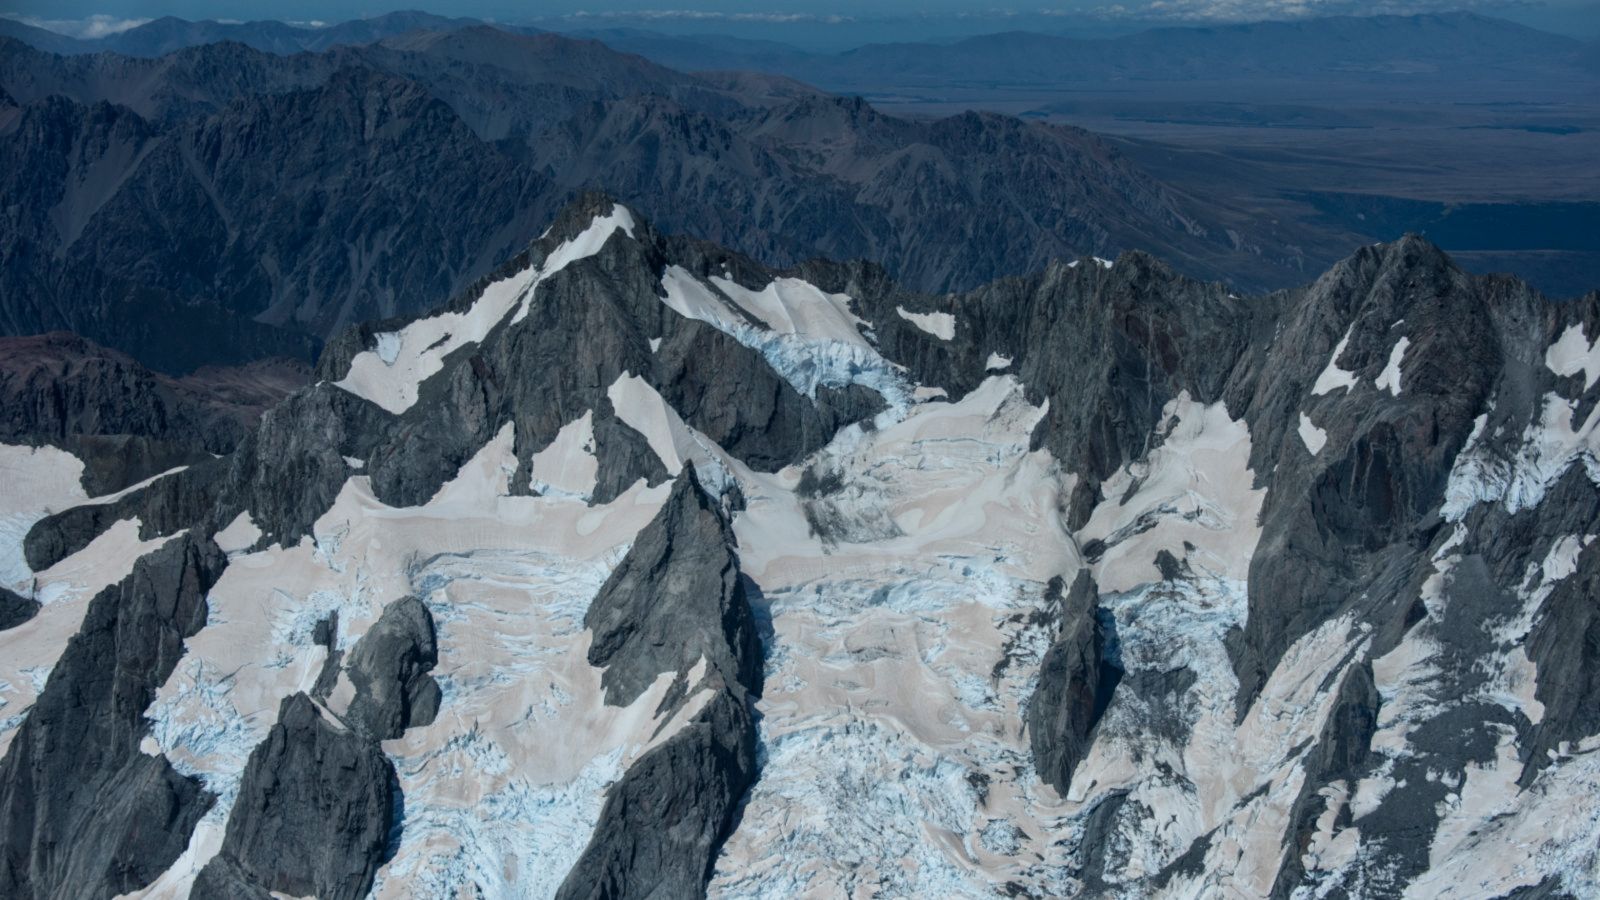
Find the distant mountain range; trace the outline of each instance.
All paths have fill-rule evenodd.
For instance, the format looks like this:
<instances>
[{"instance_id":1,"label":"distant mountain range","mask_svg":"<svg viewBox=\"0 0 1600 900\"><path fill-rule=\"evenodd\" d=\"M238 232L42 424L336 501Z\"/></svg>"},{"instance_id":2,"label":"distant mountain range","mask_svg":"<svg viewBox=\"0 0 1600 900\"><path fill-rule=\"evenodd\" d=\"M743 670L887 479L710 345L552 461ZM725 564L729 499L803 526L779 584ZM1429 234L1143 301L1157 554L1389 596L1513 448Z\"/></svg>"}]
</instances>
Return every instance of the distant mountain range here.
<instances>
[{"instance_id":1,"label":"distant mountain range","mask_svg":"<svg viewBox=\"0 0 1600 900\"><path fill-rule=\"evenodd\" d=\"M417 312L434 298L464 289L528 239L576 192L605 187L673 231L724 242L780 266L817 256L872 259L920 290L962 289L998 276L1039 270L1052 258L1114 254L1135 247L1158 252L1191 274L1259 288L1292 284L1360 237L1263 221L1219 198L1192 197L1153 178L1092 133L986 113L910 122L773 75L687 75L594 42L475 26L401 33L370 44L279 56L228 41L191 47L153 58L106 52L63 56L0 37L0 184L14 201L0 212L0 328L11 335L70 329L171 371L280 353L303 356L353 322Z\"/></svg>"},{"instance_id":2,"label":"distant mountain range","mask_svg":"<svg viewBox=\"0 0 1600 900\"><path fill-rule=\"evenodd\" d=\"M1157 81L1233 81L1262 78L1378 81L1396 79L1527 79L1577 71L1588 45L1578 40L1471 13L1336 17L1204 27L1164 27L1113 38L1089 39L1025 32L983 35L951 43L872 44L838 54L815 54L771 44L720 37L687 38L623 30L590 33L616 48L683 69L743 69L783 73L829 89L862 89L885 85L1057 85L1076 82Z\"/></svg>"},{"instance_id":3,"label":"distant mountain range","mask_svg":"<svg viewBox=\"0 0 1600 900\"><path fill-rule=\"evenodd\" d=\"M262 51L280 54L322 50L335 46L365 44L410 31L449 29L483 25L483 20L441 16L419 11L402 11L320 27L267 20L246 22L192 21L170 16L160 17L126 30L95 39L75 38L12 19L0 18L0 36L14 37L38 48L65 55L112 52L133 56L159 56L184 48L226 41L236 42ZM500 26L521 33L536 33L538 29Z\"/></svg>"},{"instance_id":4,"label":"distant mountain range","mask_svg":"<svg viewBox=\"0 0 1600 900\"><path fill-rule=\"evenodd\" d=\"M1440 14L1345 16L1213 26L1160 27L1110 38L1085 38L1033 32L991 33L952 42L874 43L839 53L810 52L784 43L720 35L676 35L635 28L584 29L567 32L572 37L598 39L615 49L685 71L736 70L785 74L834 91L888 84L1050 84L1128 80L1233 80L1255 77L1341 79L1540 77L1583 69L1595 60L1595 44L1470 12ZM158 56L187 47L232 40L269 53L285 54L372 43L417 30L448 31L492 23L407 10L318 28L275 21L234 22L190 21L168 16L96 40L77 39L8 19L0 19L0 33L54 53L70 55L109 51L132 56ZM535 27L493 23L492 27L518 34L540 33Z\"/></svg>"}]
</instances>

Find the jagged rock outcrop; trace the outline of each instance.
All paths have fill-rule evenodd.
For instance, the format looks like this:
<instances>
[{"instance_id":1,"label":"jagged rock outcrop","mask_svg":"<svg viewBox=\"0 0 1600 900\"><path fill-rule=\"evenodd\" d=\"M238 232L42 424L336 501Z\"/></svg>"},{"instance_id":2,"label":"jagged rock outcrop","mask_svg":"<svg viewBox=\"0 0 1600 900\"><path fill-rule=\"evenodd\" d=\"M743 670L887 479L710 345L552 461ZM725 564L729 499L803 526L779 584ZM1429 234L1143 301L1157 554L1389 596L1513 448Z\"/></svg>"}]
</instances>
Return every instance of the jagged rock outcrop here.
<instances>
[{"instance_id":1,"label":"jagged rock outcrop","mask_svg":"<svg viewBox=\"0 0 1600 900\"><path fill-rule=\"evenodd\" d=\"M0 877L26 897L105 896L188 874L170 867L212 796L236 796L220 852L198 881L197 896L478 891L578 898L808 892L1110 894L1432 894L1465 883L1486 894L1591 892L1595 837L1594 595L1600 574L1600 295L1555 305L1510 279L1469 277L1418 237L1361 250L1309 287L1256 298L1191 281L1144 254L1060 264L963 295L916 295L869 265L812 262L784 273L692 238L666 237L606 196L585 195L524 251L431 315L369 323L331 341L316 383L270 409L231 450L108 502L35 509L9 578L117 562L73 555L134 516L141 539L169 538L98 598L0 762ZM43 575L38 616L71 626L68 576ZM158 836L127 824L154 808L173 823ZM283 702L276 727L251 719L263 696ZM65 740L91 749L71 760L49 750Z\"/></svg>"},{"instance_id":2,"label":"jagged rock outcrop","mask_svg":"<svg viewBox=\"0 0 1600 900\"><path fill-rule=\"evenodd\" d=\"M393 766L374 742L329 720L305 693L284 699L268 739L252 753L229 820L222 850L197 877L192 896L202 898L265 897L269 893L348 900L366 896L389 842L396 800Z\"/></svg>"},{"instance_id":3,"label":"jagged rock outcrop","mask_svg":"<svg viewBox=\"0 0 1600 900\"><path fill-rule=\"evenodd\" d=\"M700 661L719 681L758 688L760 649L725 521L689 467L674 483L671 495L650 525L637 537L627 556L607 580L585 615L585 626L595 635L587 656L591 664L605 670L606 702L626 707L662 673L675 673L680 680Z\"/></svg>"},{"instance_id":4,"label":"jagged rock outcrop","mask_svg":"<svg viewBox=\"0 0 1600 900\"><path fill-rule=\"evenodd\" d=\"M253 427L263 411L306 383L306 368L290 360L272 360L232 369L208 369L179 379L153 372L127 356L71 334L54 333L30 337L0 339L0 439L11 443L50 444L67 450L84 462L83 488L92 497L111 493L173 468L191 465L232 449Z\"/></svg>"},{"instance_id":5,"label":"jagged rock outcrop","mask_svg":"<svg viewBox=\"0 0 1600 900\"><path fill-rule=\"evenodd\" d=\"M1273 889L1273 897L1289 897L1305 879L1304 858L1318 830L1318 819L1330 810L1330 799L1323 791L1328 784L1351 784L1369 753L1381 709L1381 699L1374 685L1370 663L1362 663L1350 667L1335 699L1333 709L1315 743L1315 749L1308 761L1308 778L1291 811L1290 824L1284 835L1284 854ZM1348 827L1352 817L1348 806L1331 809L1337 827Z\"/></svg>"},{"instance_id":6,"label":"jagged rock outcrop","mask_svg":"<svg viewBox=\"0 0 1600 900\"><path fill-rule=\"evenodd\" d=\"M207 459L189 467L161 477L110 502L75 506L41 519L30 528L23 542L25 557L32 570L42 571L84 548L116 522L131 518L139 518L141 538L146 539L174 534L196 523L210 523L226 465L222 459Z\"/></svg>"},{"instance_id":7,"label":"jagged rock outcrop","mask_svg":"<svg viewBox=\"0 0 1600 900\"><path fill-rule=\"evenodd\" d=\"M196 779L179 774L164 757L142 754L139 741L150 731L144 712L183 654L183 641L206 624L206 594L226 564L216 546L203 539L182 535L140 561L127 578L99 593L90 603L80 631L72 638L0 763L0 894L21 898L107 898L147 886L182 853L197 822L215 800Z\"/></svg>"},{"instance_id":8,"label":"jagged rock outcrop","mask_svg":"<svg viewBox=\"0 0 1600 900\"><path fill-rule=\"evenodd\" d=\"M232 42L193 47L156 60L103 54L59 58L0 36L0 85L19 103L5 142L8 208L0 278L0 329L12 335L64 328L116 347L165 372L272 355L305 356L353 322L417 313L464 289L530 240L577 192L605 188L663 225L785 265L820 256L882 260L899 278L924 290L970 289L995 277L1038 269L1054 257L1149 247L1202 275L1276 286L1303 278L1303 252L1268 228L1235 241L1236 223L1253 221L1221 197L1198 201L1170 190L1100 138L1080 130L976 112L928 123L885 116L857 98L773 95L732 80L681 74L586 41L478 27L399 36L379 44L276 57Z\"/></svg>"},{"instance_id":9,"label":"jagged rock outcrop","mask_svg":"<svg viewBox=\"0 0 1600 900\"><path fill-rule=\"evenodd\" d=\"M1496 318L1529 314L1540 301L1527 291L1498 300L1434 248L1414 236L1383 248L1364 248L1300 295L1275 341L1235 375L1234 400L1248 383L1254 395L1247 416L1254 423L1253 470L1276 468L1263 517L1263 545L1254 558L1250 578L1252 603L1239 663L1243 705L1291 642L1359 594L1373 595L1370 578L1385 579L1395 586L1410 579L1417 557L1406 545L1429 542L1449 472L1505 364ZM1329 437L1329 445L1315 455L1296 451L1301 408ZM1406 368L1404 386L1383 387L1393 354L1416 361ZM1318 387L1330 366L1353 373L1354 387ZM1349 402L1364 382L1378 397L1376 402Z\"/></svg>"},{"instance_id":10,"label":"jagged rock outcrop","mask_svg":"<svg viewBox=\"0 0 1600 900\"><path fill-rule=\"evenodd\" d=\"M40 605L36 600L21 596L10 590L0 588L0 630L12 628L27 621L37 614Z\"/></svg>"},{"instance_id":11,"label":"jagged rock outcrop","mask_svg":"<svg viewBox=\"0 0 1600 900\"><path fill-rule=\"evenodd\" d=\"M1067 793L1075 769L1088 750L1094 729L1120 677L1120 672L1106 660L1107 640L1096 603L1097 589L1087 570L1080 570L1064 596L1060 579L1052 583L1050 597L1054 600L1058 624L1057 636L1040 664L1038 688L1029 702L1026 720L1035 763L1041 779L1063 794Z\"/></svg>"},{"instance_id":12,"label":"jagged rock outcrop","mask_svg":"<svg viewBox=\"0 0 1600 900\"><path fill-rule=\"evenodd\" d=\"M439 685L429 673L438 661L433 619L426 606L417 597L405 597L387 606L378 620L352 649L346 670L355 693L344 719L361 733L379 740L399 737L408 727L431 724L438 711L441 697Z\"/></svg>"},{"instance_id":13,"label":"jagged rock outcrop","mask_svg":"<svg viewBox=\"0 0 1600 900\"><path fill-rule=\"evenodd\" d=\"M634 897L689 898L704 896L717 852L733 827L739 803L757 776L753 716L742 690L718 689L708 702L675 736L637 760L624 778L609 789L595 836L563 882L556 896L562 900Z\"/></svg>"},{"instance_id":14,"label":"jagged rock outcrop","mask_svg":"<svg viewBox=\"0 0 1600 900\"><path fill-rule=\"evenodd\" d=\"M738 804L756 776L755 726L751 706L761 689L762 654L725 518L706 495L691 466L675 481L671 495L591 604L584 623L595 634L588 655L591 664L603 668L607 704L630 705L661 674L676 674L660 712L670 717L703 690L713 695L671 738L641 757L609 791L592 840L562 884L557 896L566 900L612 897L693 897L702 895L717 851L730 830ZM689 682L690 671L704 665L698 683Z\"/></svg>"}]
</instances>

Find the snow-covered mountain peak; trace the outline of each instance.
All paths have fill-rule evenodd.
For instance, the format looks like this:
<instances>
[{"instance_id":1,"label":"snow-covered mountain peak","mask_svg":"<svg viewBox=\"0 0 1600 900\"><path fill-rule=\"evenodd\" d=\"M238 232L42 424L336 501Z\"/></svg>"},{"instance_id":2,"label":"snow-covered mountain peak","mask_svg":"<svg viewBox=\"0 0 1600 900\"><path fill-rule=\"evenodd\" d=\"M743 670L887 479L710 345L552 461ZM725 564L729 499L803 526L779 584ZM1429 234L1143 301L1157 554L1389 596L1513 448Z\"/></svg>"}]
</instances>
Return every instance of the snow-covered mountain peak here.
<instances>
[{"instance_id":1,"label":"snow-covered mountain peak","mask_svg":"<svg viewBox=\"0 0 1600 900\"><path fill-rule=\"evenodd\" d=\"M233 451L90 500L79 481L87 463L59 449L3 448L37 491L4 502L6 582L21 620L0 633L18 664L0 668L0 827L32 849L0 866L0 885L93 885L87 895L549 896L1286 896L1591 892L1600 818L1593 796L1592 601L1600 589L1600 399L1593 361L1600 297L1558 306L1509 281L1467 277L1419 238L1363 250L1308 287L1262 299L1187 280L1140 253L937 297L902 291L870 265L815 262L783 272L707 243L662 234L607 197L580 197L531 248L436 313L356 328L326 348L317 383L271 409ZM173 825L159 836L130 825L158 807ZM1560 798L1565 830L1539 829L1552 798ZM45 750L67 743L95 750L69 758Z\"/></svg>"}]
</instances>

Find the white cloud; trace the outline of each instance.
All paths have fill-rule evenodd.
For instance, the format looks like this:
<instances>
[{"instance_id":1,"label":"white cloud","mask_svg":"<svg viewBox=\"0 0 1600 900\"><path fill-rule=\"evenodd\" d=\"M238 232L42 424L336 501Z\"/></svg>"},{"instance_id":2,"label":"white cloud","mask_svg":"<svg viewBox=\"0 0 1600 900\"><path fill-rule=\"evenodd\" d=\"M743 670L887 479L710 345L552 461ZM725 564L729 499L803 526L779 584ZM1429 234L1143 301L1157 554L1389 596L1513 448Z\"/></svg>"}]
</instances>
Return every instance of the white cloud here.
<instances>
[{"instance_id":1,"label":"white cloud","mask_svg":"<svg viewBox=\"0 0 1600 900\"><path fill-rule=\"evenodd\" d=\"M1040 14L1050 16L1091 16L1104 19L1204 23L1232 23L1271 20L1290 20L1339 15L1407 15L1474 10L1499 10L1526 5L1525 0L1151 0L1142 4L1111 4L1087 9L1041 9Z\"/></svg>"},{"instance_id":2,"label":"white cloud","mask_svg":"<svg viewBox=\"0 0 1600 900\"><path fill-rule=\"evenodd\" d=\"M837 15L797 12L732 12L685 9L586 11L580 10L566 17L574 19L630 19L651 21L666 20L697 20L785 24L796 23L842 24L854 21L851 17Z\"/></svg>"},{"instance_id":3,"label":"white cloud","mask_svg":"<svg viewBox=\"0 0 1600 900\"><path fill-rule=\"evenodd\" d=\"M28 25L71 37L91 40L117 34L147 23L150 18L129 18L98 14L79 19L46 19L10 14L0 14Z\"/></svg>"}]
</instances>

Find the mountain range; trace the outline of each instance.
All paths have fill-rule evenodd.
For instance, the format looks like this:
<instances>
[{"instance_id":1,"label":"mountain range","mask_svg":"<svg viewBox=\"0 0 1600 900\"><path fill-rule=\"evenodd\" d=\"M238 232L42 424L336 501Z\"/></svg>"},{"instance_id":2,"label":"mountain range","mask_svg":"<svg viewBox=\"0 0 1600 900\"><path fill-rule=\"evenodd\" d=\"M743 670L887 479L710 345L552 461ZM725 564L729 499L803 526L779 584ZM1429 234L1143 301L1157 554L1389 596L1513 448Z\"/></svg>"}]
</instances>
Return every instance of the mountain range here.
<instances>
[{"instance_id":1,"label":"mountain range","mask_svg":"<svg viewBox=\"0 0 1600 900\"><path fill-rule=\"evenodd\" d=\"M414 10L393 12L324 26L269 20L242 22L208 20L192 21L166 15L99 38L83 39L61 34L16 19L0 18L0 33L53 53L68 55L113 52L128 56L157 57L184 48L222 42L240 43L262 51L280 54L322 50L337 46L365 44L413 31L472 27L487 24L479 19L443 16ZM500 26L521 33L537 33L539 29Z\"/></svg>"},{"instance_id":2,"label":"mountain range","mask_svg":"<svg viewBox=\"0 0 1600 900\"><path fill-rule=\"evenodd\" d=\"M839 53L814 53L779 44L717 36L672 36L634 28L577 32L676 68L750 70L785 74L831 90L866 91L885 86L1055 86L1082 83L1286 80L1323 83L1359 82L1391 85L1398 81L1530 81L1578 74L1593 44L1470 12L1436 14L1347 16L1206 26L1159 27L1110 38L1083 38L1035 32L1001 32L954 41L869 44Z\"/></svg>"},{"instance_id":3,"label":"mountain range","mask_svg":"<svg viewBox=\"0 0 1600 900\"><path fill-rule=\"evenodd\" d=\"M1594 53L1591 43L1467 11L1408 15L1320 16L1313 19L1151 28L1113 37L1089 38L1038 32L1003 32L941 42L870 43L838 53L808 51L783 43L712 34L669 34L636 28L586 28L564 32L576 38L597 38L609 46L684 71L758 71L787 75L832 90L856 90L889 84L1057 84L1088 81L1212 80L1229 81L1257 78L1360 80L1414 78L1483 80L1491 72L1497 79L1536 79L1579 70ZM128 56L155 57L183 48L231 41L277 55L367 44L415 31L446 31L486 26L523 35L543 33L534 27L406 10L322 27L273 21L236 22L192 21L167 16L97 39L78 39L9 19L0 19L0 33L50 52L68 55L113 52Z\"/></svg>"},{"instance_id":4,"label":"mountain range","mask_svg":"<svg viewBox=\"0 0 1600 900\"><path fill-rule=\"evenodd\" d=\"M0 634L0 893L16 897L703 896L1593 896L1600 825L1595 597L1600 583L1600 293L1554 304L1511 277L1469 275L1421 237L1361 248L1300 289L1251 295L1192 279L1143 252L1069 260L957 294L909 291L873 264L811 261L780 271L713 243L667 233L610 196L584 194L489 274L428 313L350 328L326 346L311 379L238 431L259 389L226 416L154 415L195 406L204 376L179 385L80 343L60 402L14 417L0 454L19 489L0 494L6 619ZM152 475L107 470L62 438L63 417L82 431L217 448ZM88 415L112 399L120 417Z\"/></svg>"},{"instance_id":5,"label":"mountain range","mask_svg":"<svg viewBox=\"0 0 1600 900\"><path fill-rule=\"evenodd\" d=\"M1329 248L1354 241L1346 232L1273 221L1224 198L1195 196L1157 180L1091 132L984 113L911 121L771 75L686 75L588 41L475 27L402 33L368 45L278 55L227 42L185 48L153 59L102 52L61 57L0 37L0 146L8 204L0 254L0 328L10 335L69 329L173 373L278 354L309 358L316 346L357 321L418 313L436 298L464 289L529 239L577 192L603 186L671 230L719 241L780 266L816 256L873 259L916 289L967 289L991 278L1036 270L1056 258L1147 248L1192 274L1255 289L1298 283Z\"/></svg>"}]
</instances>

